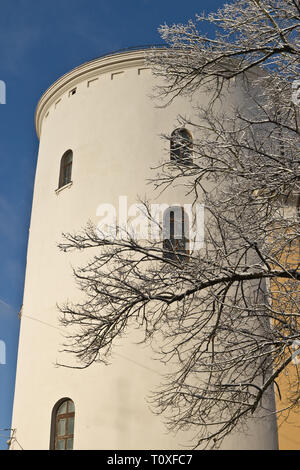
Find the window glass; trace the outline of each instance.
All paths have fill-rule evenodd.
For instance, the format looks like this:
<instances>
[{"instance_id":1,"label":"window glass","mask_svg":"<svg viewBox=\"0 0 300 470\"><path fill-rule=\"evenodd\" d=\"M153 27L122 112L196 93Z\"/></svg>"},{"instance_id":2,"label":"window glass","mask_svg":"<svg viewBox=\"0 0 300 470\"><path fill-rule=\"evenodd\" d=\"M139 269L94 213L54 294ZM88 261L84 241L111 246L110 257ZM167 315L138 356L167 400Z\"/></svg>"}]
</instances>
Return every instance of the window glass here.
<instances>
[{"instance_id":1,"label":"window glass","mask_svg":"<svg viewBox=\"0 0 300 470\"><path fill-rule=\"evenodd\" d=\"M59 419L58 421L58 425L57 432L58 436L61 436L66 434L66 419Z\"/></svg>"},{"instance_id":2,"label":"window glass","mask_svg":"<svg viewBox=\"0 0 300 470\"><path fill-rule=\"evenodd\" d=\"M70 417L68 420L68 426L67 433L68 435L73 434L74 430L74 417Z\"/></svg>"},{"instance_id":3,"label":"window glass","mask_svg":"<svg viewBox=\"0 0 300 470\"><path fill-rule=\"evenodd\" d=\"M63 414L67 412L67 401L66 401L62 403L58 409L57 414Z\"/></svg>"},{"instance_id":4,"label":"window glass","mask_svg":"<svg viewBox=\"0 0 300 470\"><path fill-rule=\"evenodd\" d=\"M63 439L58 439L57 444L57 445L56 449L59 450L64 450L65 448L65 440Z\"/></svg>"}]
</instances>

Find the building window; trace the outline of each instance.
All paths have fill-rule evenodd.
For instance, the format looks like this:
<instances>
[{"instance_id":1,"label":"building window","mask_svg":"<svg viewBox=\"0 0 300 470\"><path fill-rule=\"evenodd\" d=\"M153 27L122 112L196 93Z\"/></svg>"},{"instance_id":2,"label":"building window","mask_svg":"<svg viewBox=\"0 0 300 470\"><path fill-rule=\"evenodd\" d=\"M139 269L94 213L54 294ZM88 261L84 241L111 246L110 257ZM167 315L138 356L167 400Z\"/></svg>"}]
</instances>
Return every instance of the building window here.
<instances>
[{"instance_id":1,"label":"building window","mask_svg":"<svg viewBox=\"0 0 300 470\"><path fill-rule=\"evenodd\" d=\"M192 159L193 143L192 137L190 133L187 129L183 128L179 128L174 130L171 135L170 146L170 157L171 161L177 162L178 164L189 165L192 163Z\"/></svg>"},{"instance_id":2,"label":"building window","mask_svg":"<svg viewBox=\"0 0 300 470\"><path fill-rule=\"evenodd\" d=\"M59 188L60 188L66 185L71 182L72 169L73 157L73 153L71 150L67 150L69 151L65 152L61 160L60 169L59 184Z\"/></svg>"},{"instance_id":3,"label":"building window","mask_svg":"<svg viewBox=\"0 0 300 470\"><path fill-rule=\"evenodd\" d=\"M69 97L75 94L76 94L77 88L75 88L69 91Z\"/></svg>"},{"instance_id":4,"label":"building window","mask_svg":"<svg viewBox=\"0 0 300 470\"><path fill-rule=\"evenodd\" d=\"M178 206L168 208L164 213L163 218L163 257L166 259L171 259L177 261L187 261L189 257L188 242L189 244L188 233L188 217L183 208Z\"/></svg>"},{"instance_id":5,"label":"building window","mask_svg":"<svg viewBox=\"0 0 300 470\"><path fill-rule=\"evenodd\" d=\"M52 425L51 436L50 449L55 450L73 450L74 430L75 408L72 400L68 398L65 399L61 400L55 405L53 410L52 417Z\"/></svg>"}]
</instances>

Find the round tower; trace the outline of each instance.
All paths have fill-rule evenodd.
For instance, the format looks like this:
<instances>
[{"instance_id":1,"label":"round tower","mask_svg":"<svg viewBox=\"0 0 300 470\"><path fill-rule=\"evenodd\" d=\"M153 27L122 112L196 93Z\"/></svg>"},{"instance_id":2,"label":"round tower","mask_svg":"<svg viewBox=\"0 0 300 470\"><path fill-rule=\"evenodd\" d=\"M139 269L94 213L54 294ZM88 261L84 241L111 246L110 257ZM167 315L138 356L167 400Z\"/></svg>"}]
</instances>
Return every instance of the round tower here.
<instances>
[{"instance_id":1,"label":"round tower","mask_svg":"<svg viewBox=\"0 0 300 470\"><path fill-rule=\"evenodd\" d=\"M110 365L95 364L85 369L57 367L56 363L78 366L70 354L61 353L66 331L58 321L59 314L57 306L67 300L79 299L72 273L72 266L83 265L88 254L62 254L57 247L63 232L79 231L90 219L96 223L99 219L99 205L110 204L115 207L117 213L125 199L128 207L137 201L137 195L150 197L154 195L146 180L154 176L151 169L170 157L161 134L170 134L178 127L177 116L181 114L194 118L195 112L191 99L180 97L167 107L159 108L150 96L157 80L144 60L145 50L134 50L101 57L79 66L56 81L42 96L36 109L36 129L40 142L34 190L20 336L12 427L14 431L11 449L40 449L182 449L190 443L193 433L183 432L177 434L167 433L162 417L152 413L147 402L148 395L158 384L166 368L152 358L151 350L136 344L137 332L131 333L117 345ZM225 448L240 449L276 449L276 422L273 416L258 421L245 435L234 435L223 444ZM173 188L160 197L159 202L168 204L191 202L185 194L184 188ZM204 95L200 98L205 103L209 98Z\"/></svg>"}]
</instances>

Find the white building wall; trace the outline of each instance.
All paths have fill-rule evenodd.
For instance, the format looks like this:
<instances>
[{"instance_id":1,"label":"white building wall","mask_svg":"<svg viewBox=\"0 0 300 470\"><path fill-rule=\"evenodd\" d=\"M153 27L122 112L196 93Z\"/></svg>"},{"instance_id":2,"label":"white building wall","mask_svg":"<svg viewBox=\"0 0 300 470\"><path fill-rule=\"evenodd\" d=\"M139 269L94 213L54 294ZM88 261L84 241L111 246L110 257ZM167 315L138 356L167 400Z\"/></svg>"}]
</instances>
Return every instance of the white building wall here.
<instances>
[{"instance_id":1,"label":"white building wall","mask_svg":"<svg viewBox=\"0 0 300 470\"><path fill-rule=\"evenodd\" d=\"M35 183L27 262L12 426L18 441L24 449L49 449L52 408L61 397L69 397L75 402L75 449L179 449L190 441L191 433L182 433L176 436L166 433L162 418L151 413L146 398L158 383L165 368L152 359L150 349L132 344L138 333L132 332L119 343L110 366L95 364L84 370L56 367L55 363L76 364L72 356L61 353L65 330L58 322L58 310L56 306L68 299L78 299L80 294L76 288L72 274L71 265L84 265L89 253L61 253L57 247L62 232L77 231L90 219L97 223L96 210L100 203L110 203L118 207L118 195L127 195L129 204L136 202L136 196L153 195L151 187L145 182L155 174L150 168L156 166L163 158L169 159L166 143L160 136L178 127L177 115L181 113L193 118L193 110L190 101L180 98L166 108L157 108L149 97L155 80L150 71L145 69L142 50L98 59L77 68L57 81L43 96L37 108L36 120L40 143ZM275 418L271 417L255 424L249 435L232 437L223 446L229 448L276 448L277 442ZM61 157L68 148L73 151L72 185L57 193ZM155 201L173 204L180 201L189 202L182 189L178 188L167 192ZM76 94L69 96L69 91L77 86ZM17 449L19 444L13 440L12 448ZM204 95L200 98L205 102L208 98Z\"/></svg>"}]
</instances>

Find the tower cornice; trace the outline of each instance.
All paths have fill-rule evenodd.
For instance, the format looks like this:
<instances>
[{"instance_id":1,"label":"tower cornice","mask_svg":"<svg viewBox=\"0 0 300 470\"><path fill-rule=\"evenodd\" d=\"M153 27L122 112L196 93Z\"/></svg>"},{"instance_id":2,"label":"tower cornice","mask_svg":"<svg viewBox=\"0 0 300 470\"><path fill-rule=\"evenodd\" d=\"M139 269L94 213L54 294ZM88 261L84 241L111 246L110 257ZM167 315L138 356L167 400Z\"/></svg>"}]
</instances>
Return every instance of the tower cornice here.
<instances>
[{"instance_id":1,"label":"tower cornice","mask_svg":"<svg viewBox=\"0 0 300 470\"><path fill-rule=\"evenodd\" d=\"M105 73L138 66L145 64L145 53L148 48L143 48L136 50L131 50L123 52L117 52L94 59L83 64L73 69L62 76L53 83L42 95L37 105L35 115L35 127L38 138L40 138L42 123L45 116L50 107L65 93L74 87L85 79L87 80Z\"/></svg>"}]
</instances>

